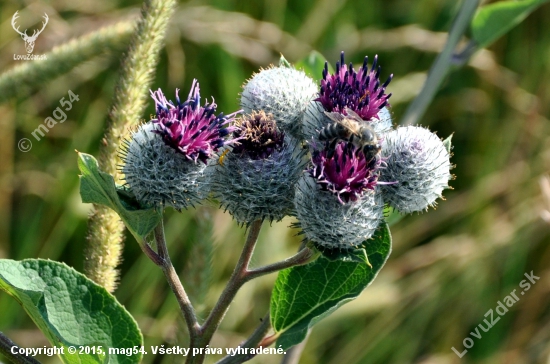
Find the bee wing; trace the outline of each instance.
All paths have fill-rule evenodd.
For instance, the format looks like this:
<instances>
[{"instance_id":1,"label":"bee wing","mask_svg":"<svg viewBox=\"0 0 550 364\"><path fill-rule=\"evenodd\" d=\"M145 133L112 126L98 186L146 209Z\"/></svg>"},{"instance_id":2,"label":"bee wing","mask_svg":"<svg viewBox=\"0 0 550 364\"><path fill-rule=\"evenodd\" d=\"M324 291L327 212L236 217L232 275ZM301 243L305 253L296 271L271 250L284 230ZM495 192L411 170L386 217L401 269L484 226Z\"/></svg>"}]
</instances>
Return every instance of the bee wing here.
<instances>
[{"instance_id":1,"label":"bee wing","mask_svg":"<svg viewBox=\"0 0 550 364\"><path fill-rule=\"evenodd\" d=\"M343 110L345 110L348 116L352 119L354 119L359 122L363 123L367 122L361 118L361 116L356 113L351 109L347 107Z\"/></svg>"},{"instance_id":2,"label":"bee wing","mask_svg":"<svg viewBox=\"0 0 550 364\"><path fill-rule=\"evenodd\" d=\"M345 118L345 116L339 113L335 112L328 112L324 111L325 115L333 121L339 123Z\"/></svg>"}]
</instances>

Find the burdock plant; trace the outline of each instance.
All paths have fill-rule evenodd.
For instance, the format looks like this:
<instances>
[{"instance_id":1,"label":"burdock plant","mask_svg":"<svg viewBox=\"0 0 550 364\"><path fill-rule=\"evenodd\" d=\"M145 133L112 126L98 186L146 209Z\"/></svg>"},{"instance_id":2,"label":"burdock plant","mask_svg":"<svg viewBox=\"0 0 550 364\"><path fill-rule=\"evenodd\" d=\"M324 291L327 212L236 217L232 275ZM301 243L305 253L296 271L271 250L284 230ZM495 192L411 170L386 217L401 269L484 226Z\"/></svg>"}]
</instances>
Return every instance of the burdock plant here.
<instances>
[{"instance_id":1,"label":"burdock plant","mask_svg":"<svg viewBox=\"0 0 550 364\"><path fill-rule=\"evenodd\" d=\"M186 323L189 350L186 363L203 363L208 356L227 354L226 348L213 347L211 341L240 288L250 280L278 271L268 311L253 334L240 345L241 349L221 359L219 363L241 363L268 350L270 354L281 353L302 341L315 323L344 303L356 297L370 284L389 256L391 245L389 228L384 219L385 208L394 208L403 213L418 211L434 205L450 179L449 145L423 127L393 128L386 89L392 76L380 84L381 69L376 56L371 67L367 57L357 72L351 64L345 64L343 52L333 74L327 64L319 72L321 79L318 85L304 72L283 61L280 66L262 70L245 83L241 95L242 110L225 114L219 111L214 101L202 100L198 81L194 79L186 98L181 98L176 88L174 100L167 98L162 90L150 91L150 103L156 109L150 120L134 127L119 149L124 184L118 184L113 176L100 170L97 161L90 155L79 153L82 201L106 206L116 212L136 239L145 255L162 270L177 300ZM190 277L179 277L171 261L164 233L163 216L166 209L184 210L193 208L199 204L213 205L229 212L236 222L249 231L239 259L217 302L205 317L199 317L184 285ZM264 266L252 267L251 261L263 222L279 221L286 217L293 218L293 225L303 239L294 256ZM130 346L141 348L143 343L135 322L123 308L105 314L90 330L102 332L97 326L106 321L118 322L120 316L125 324L103 330L125 330L124 340L118 342L88 338L81 345L100 342L105 349ZM89 281L86 290L75 288L79 295L70 307L89 307L91 317L94 305L86 305L85 292L99 290L94 301L116 300ZM61 345L75 344L66 333L53 335L53 343ZM122 352L125 361L138 362L146 350L136 350L129 356ZM112 351L89 354L86 359L109 355L114 361L118 354ZM55 320L55 314L43 320Z\"/></svg>"},{"instance_id":2,"label":"burdock plant","mask_svg":"<svg viewBox=\"0 0 550 364\"><path fill-rule=\"evenodd\" d=\"M243 349L222 359L220 363L240 363L265 352L265 348L275 343L268 353L281 353L302 341L315 323L344 303L356 297L370 284L389 256L391 245L390 229L384 220L384 208L393 208L403 213L421 211L435 204L450 180L450 145L424 128L410 126L394 129L387 89L393 76L381 83L382 70L376 55L370 64L367 56L359 69L345 63L343 51L333 73L326 61L323 69L309 70L310 74L321 79L317 83L302 69L295 68L283 59L280 65L261 70L244 84L240 97L241 110L225 114L219 111L213 98L202 100L198 81L194 79L186 98L181 98L177 88L171 101L160 88L148 93L155 112L148 122L140 122L138 114L127 111L136 88L126 83L142 80L131 66L119 91L122 95L112 108L119 121L131 114L133 127L119 149L121 177L115 175L109 158L115 159L112 136L104 141L111 151L102 159L103 172L93 156L79 153L82 201L104 206L98 208L103 220L109 216L103 209L109 208L117 214L136 239L145 255L162 270L177 300L186 324L189 348L186 363L202 363L208 355L228 353L225 349L212 347L211 340L239 289L249 281L267 274L278 272L268 311L255 332L239 346ZM184 286L171 261L164 234L163 212L170 208L180 211L193 208L200 204L214 205L229 212L236 222L247 229L248 235L235 268L219 299L204 318L198 316ZM143 347L142 338L133 319L111 296L90 281L85 281L86 289L76 283L70 308L88 312L89 320L75 316L75 323L82 332L103 333L101 338L92 334L80 342L53 322L57 316L36 314L44 327L54 327L57 331L49 336L55 346L100 345L105 351L86 354L85 360L100 362L107 354L113 362L122 358L128 362L138 362L146 350L118 353L108 348ZM258 267L250 267L259 232L264 222L279 221L288 216L303 239L295 255L281 261ZM52 271L65 271L66 267L41 267L53 263L37 263L36 269L51 282L57 281ZM113 310L97 315L89 301L113 302ZM103 239L107 231L94 227L94 241ZM91 273L102 264L99 253L90 266ZM144 48L136 47L129 57L143 57ZM117 340L110 340L107 332L124 330ZM96 280L112 289L114 281ZM120 135L120 121L113 135ZM73 360L61 354L66 362Z\"/></svg>"},{"instance_id":3,"label":"burdock plant","mask_svg":"<svg viewBox=\"0 0 550 364\"><path fill-rule=\"evenodd\" d=\"M306 238L317 246L346 250L358 246L371 237L380 224L383 216L383 204L380 194L376 192L377 183L381 161L377 158L368 160L360 149L349 143L341 142L333 149L329 146L321 150L314 150L312 154L311 165L302 178L297 188L296 201L298 224Z\"/></svg>"},{"instance_id":4,"label":"burdock plant","mask_svg":"<svg viewBox=\"0 0 550 364\"><path fill-rule=\"evenodd\" d=\"M393 210L402 213L422 212L436 205L451 178L451 139L442 140L428 129L416 126L452 64L464 64L475 50L492 42L538 4L490 4L472 21L479 1L464 0L450 32L448 42L434 64L422 89L402 118L403 127L394 128L389 89L392 74L383 79L382 58L365 58L360 68L345 62L343 51L334 69L316 53L292 66L284 58L279 65L260 70L245 82L240 97L241 112L220 113L215 102L201 101L198 81L194 81L185 100L175 91L175 100L169 100L161 89L151 91L160 50L176 2L172 0L146 0L136 26L125 21L53 49L44 61L28 62L0 76L0 100L28 90L18 86L51 79L96 55L98 50L132 39L124 58L98 160L86 153L78 153L82 202L95 204L91 220L85 268L88 278L61 263L36 259L20 261L0 260L0 288L17 299L56 349L64 363L136 363L153 352L145 344L136 322L110 293L116 289L124 226L134 237L142 251L162 271L186 322L186 363L203 363L209 355L218 355L219 363L242 363L257 355L280 354L304 340L313 325L362 292L373 281L391 252L391 235L384 215ZM227 210L248 233L238 261L216 304L203 315L198 315L186 289L191 277L179 277L172 263L164 233L163 219L166 209L187 210L206 203ZM253 279L272 273L278 273L272 292L269 308L254 332L235 349L213 346L212 339L240 288ZM303 238L294 256L256 268L250 265L262 224L289 217ZM12 342L0 332L0 353L17 363L35 363ZM474 40L460 53L455 55L456 46L470 23ZM146 105L155 106L154 116L144 124L142 118ZM201 255L190 259L205 260Z\"/></svg>"}]
</instances>

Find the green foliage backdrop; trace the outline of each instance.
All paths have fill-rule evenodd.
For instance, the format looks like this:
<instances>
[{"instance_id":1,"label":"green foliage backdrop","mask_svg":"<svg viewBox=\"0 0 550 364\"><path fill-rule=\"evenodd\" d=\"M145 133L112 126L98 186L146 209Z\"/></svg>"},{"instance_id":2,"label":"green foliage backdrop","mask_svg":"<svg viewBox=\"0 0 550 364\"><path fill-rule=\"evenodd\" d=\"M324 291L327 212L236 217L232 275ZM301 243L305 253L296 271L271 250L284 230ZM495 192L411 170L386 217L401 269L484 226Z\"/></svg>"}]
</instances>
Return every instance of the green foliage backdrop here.
<instances>
[{"instance_id":1,"label":"green foliage backdrop","mask_svg":"<svg viewBox=\"0 0 550 364\"><path fill-rule=\"evenodd\" d=\"M420 123L444 137L454 132L454 191L447 191L436 212L405 217L392 227L393 252L375 282L357 298L314 327L299 363L547 363L550 359L550 226L540 216L545 207L538 179L550 171L550 6L546 4L486 50L478 51L464 67L451 72ZM281 52L292 63L316 49L334 64L343 49L348 61L359 63L365 55L379 54L383 80L392 72L395 77L389 87L395 120L398 124L407 104L416 96L437 53L441 50L458 5L457 1L409 0L370 1L320 0L203 1L180 2L171 22L153 88L162 87L170 96L177 86L186 94L194 77L200 81L203 95L213 95L221 111L228 113L237 110L240 86L254 71L277 61ZM75 150L96 155L102 137L122 53L128 41L109 41L83 58L74 69L44 83L40 74L13 87L14 95L0 105L0 258L16 259L39 258L58 260L82 272L89 206L81 203ZM228 215L208 206L194 210L169 214L165 226L173 263L191 290L191 299L199 304L199 314L212 307L237 260L244 233ZM0 4L0 71L6 71L25 61L13 61L13 54L25 54L23 41L10 27L11 16L19 10L22 28L34 28L45 11L51 21L37 40L34 54L41 54L70 39L123 20L135 20L142 1L98 1L4 2ZM177 304L160 272L143 254L129 233L125 244L120 285L114 295L134 315L144 335L146 345L186 345ZM268 307L275 274L251 282L239 293L211 346L232 348L249 335ZM484 318L484 314L520 284L524 273L532 271L541 279L516 305L459 360L450 347L462 350L462 341ZM39 347L48 343L17 303L5 293L0 293L0 329L22 347ZM299 239L288 227L292 220L283 220L262 231L254 263L263 264L290 256L298 249ZM38 142L30 134L52 113L69 89L80 96L63 124L56 125ZM33 149L23 154L16 145L21 138L31 138ZM172 362L174 357L145 355L144 363ZM212 216L213 240L205 236L204 216ZM251 363L279 363L280 357L260 356ZM56 358L40 357L46 363L58 362ZM150 102L145 118L155 110ZM118 30L127 35L127 27Z\"/></svg>"}]
</instances>

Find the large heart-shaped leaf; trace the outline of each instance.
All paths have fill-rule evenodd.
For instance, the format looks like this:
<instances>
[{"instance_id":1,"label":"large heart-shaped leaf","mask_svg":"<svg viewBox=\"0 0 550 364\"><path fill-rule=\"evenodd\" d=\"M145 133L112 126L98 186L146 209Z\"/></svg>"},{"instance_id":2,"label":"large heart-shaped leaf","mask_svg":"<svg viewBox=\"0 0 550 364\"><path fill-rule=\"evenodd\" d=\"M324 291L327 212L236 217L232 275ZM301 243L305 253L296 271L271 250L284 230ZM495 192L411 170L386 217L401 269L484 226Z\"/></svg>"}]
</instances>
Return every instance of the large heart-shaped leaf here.
<instances>
[{"instance_id":1,"label":"large heart-shaped leaf","mask_svg":"<svg viewBox=\"0 0 550 364\"><path fill-rule=\"evenodd\" d=\"M110 175L99 170L97 161L93 156L83 153L78 153L78 166L81 172L80 181L80 192L83 203L89 203L102 204L116 211L132 234L135 236L138 241L142 241L158 224L162 217L162 212L154 208L142 208L127 190L115 184L114 178Z\"/></svg>"},{"instance_id":2,"label":"large heart-shaped leaf","mask_svg":"<svg viewBox=\"0 0 550 364\"><path fill-rule=\"evenodd\" d=\"M48 339L53 346L63 348L63 352L60 356L64 363L138 363L141 359L141 354L137 352L131 355L109 353L109 348L125 349L130 348L142 348L143 339L135 321L122 305L109 293L104 289L73 269L62 263L37 259L18 261L1 259L0 264L0 288L17 300ZM70 347L75 347L76 353L70 354Z\"/></svg>"},{"instance_id":3,"label":"large heart-shaped leaf","mask_svg":"<svg viewBox=\"0 0 550 364\"><path fill-rule=\"evenodd\" d=\"M382 223L373 238L363 243L362 247L366 250L368 262L350 259L338 260L331 260L321 256L312 263L302 266L293 267L280 272L276 281L271 300L271 323L278 338L276 346L280 345L285 349L297 344L304 339L309 328L347 302L356 298L374 279L379 271L385 263L391 251L391 237L389 229L386 223Z\"/></svg>"}]
</instances>

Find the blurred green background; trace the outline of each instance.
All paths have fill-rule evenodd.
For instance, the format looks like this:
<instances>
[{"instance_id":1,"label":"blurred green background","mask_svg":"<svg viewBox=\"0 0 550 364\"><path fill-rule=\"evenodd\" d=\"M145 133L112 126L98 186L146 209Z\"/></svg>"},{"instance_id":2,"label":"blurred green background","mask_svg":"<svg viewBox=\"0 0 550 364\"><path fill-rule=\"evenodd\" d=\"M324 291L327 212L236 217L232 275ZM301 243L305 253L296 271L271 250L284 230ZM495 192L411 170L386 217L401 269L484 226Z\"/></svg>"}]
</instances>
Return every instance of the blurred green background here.
<instances>
[{"instance_id":1,"label":"blurred green background","mask_svg":"<svg viewBox=\"0 0 550 364\"><path fill-rule=\"evenodd\" d=\"M319 323L312 332L299 363L420 363L424 364L467 363L550 363L550 225L540 217L543 210L550 210L550 200L545 201L538 180L550 170L550 6L543 6L487 50L478 51L463 68L451 72L421 122L443 138L454 132L454 179L436 211L405 217L392 227L394 252L374 283L358 298ZM424 0L351 1L339 0L310 0L204 1L180 2L172 19L153 88L162 88L169 96L177 86L186 96L193 78L199 79L203 98L212 95L225 114L238 110L238 96L242 83L261 67L277 62L281 52L291 63L318 49L333 65L344 50L347 62L360 63L365 55L379 55L383 81L392 72L395 78L388 88L397 125L407 105L418 93L430 66L442 47L459 2ZM80 202L75 149L96 155L125 45L98 54L60 77L0 105L0 259L42 258L62 261L82 272L89 206ZM172 259L202 316L215 303L237 260L244 234L230 216L211 206L181 213L167 212L166 228ZM25 54L24 43L11 27L11 16L19 10L22 28L37 28L45 11L50 22L37 40L33 54L42 54L70 39L139 14L140 1L57 1L4 1L0 3L0 68L3 72L25 61L13 61L13 54ZM126 237L120 285L115 295L137 319L147 345L186 345L177 305L160 271L141 252L133 237ZM247 284L238 295L211 346L224 348L238 345L253 330L267 311L274 274ZM532 272L541 278L490 331L484 334L461 360L451 349L463 350L462 340L485 318L484 314L518 286L525 272ZM48 343L12 297L0 292L0 329L22 347L39 347ZM259 266L294 254L300 242L286 220L265 226L253 262ZM81 98L68 113L67 121L52 128L39 142L30 133L50 115L70 89ZM182 362L182 357L146 355L144 363ZM16 146L20 138L31 138L33 148L24 154ZM280 363L281 356L259 356L252 363ZM151 101L143 119L155 111ZM58 358L39 358L51 364ZM213 239L206 236L211 227Z\"/></svg>"}]
</instances>

